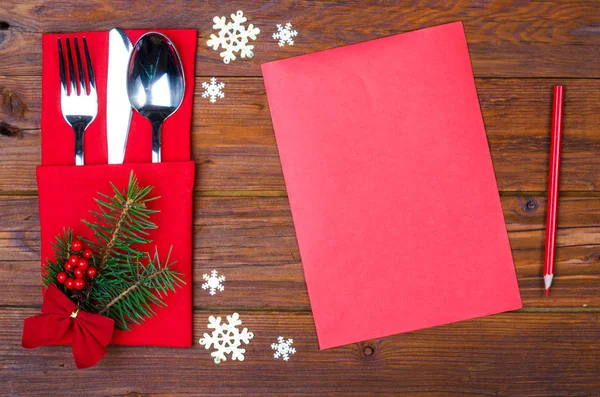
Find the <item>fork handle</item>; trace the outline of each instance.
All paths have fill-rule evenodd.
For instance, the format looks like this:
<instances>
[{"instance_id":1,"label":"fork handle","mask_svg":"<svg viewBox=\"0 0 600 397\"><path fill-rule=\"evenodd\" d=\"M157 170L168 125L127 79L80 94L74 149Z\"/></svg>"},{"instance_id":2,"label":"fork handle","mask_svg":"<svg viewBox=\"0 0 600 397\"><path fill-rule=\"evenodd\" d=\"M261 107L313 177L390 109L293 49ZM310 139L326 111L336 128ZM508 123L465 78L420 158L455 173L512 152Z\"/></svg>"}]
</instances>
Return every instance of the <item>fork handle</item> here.
<instances>
[{"instance_id":1,"label":"fork handle","mask_svg":"<svg viewBox=\"0 0 600 397\"><path fill-rule=\"evenodd\" d=\"M75 136L75 165L79 166L84 165L84 138L85 126L80 125L76 124L73 128Z\"/></svg>"}]
</instances>

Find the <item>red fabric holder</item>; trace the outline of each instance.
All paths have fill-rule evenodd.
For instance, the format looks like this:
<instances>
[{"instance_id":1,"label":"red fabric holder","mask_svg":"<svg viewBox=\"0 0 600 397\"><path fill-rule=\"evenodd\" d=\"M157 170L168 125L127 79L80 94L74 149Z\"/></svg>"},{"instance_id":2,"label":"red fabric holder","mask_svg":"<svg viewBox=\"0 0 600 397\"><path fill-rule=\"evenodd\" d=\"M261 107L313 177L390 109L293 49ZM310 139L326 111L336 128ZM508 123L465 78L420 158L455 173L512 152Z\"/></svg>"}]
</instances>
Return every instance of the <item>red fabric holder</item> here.
<instances>
[{"instance_id":1,"label":"red fabric holder","mask_svg":"<svg viewBox=\"0 0 600 397\"><path fill-rule=\"evenodd\" d=\"M57 40L60 36L64 46L65 37L85 36L87 41L96 79L98 98L98 113L96 118L86 131L84 140L85 156L85 164L107 164L106 115L106 95L108 56L108 31L100 32L71 33L67 34L43 34L42 39L42 112L41 119L42 141L42 165L74 165L74 134L72 129L66 122L61 113L59 70ZM164 34L170 38L175 45L182 61L186 86L185 96L179 109L165 121L162 130L162 149L161 154L163 162L186 161L190 159L190 132L194 86L196 39L196 30L153 30ZM151 163L151 126L148 120L133 111L124 163ZM137 30L125 30L133 43L147 31Z\"/></svg>"},{"instance_id":2,"label":"red fabric holder","mask_svg":"<svg viewBox=\"0 0 600 397\"><path fill-rule=\"evenodd\" d=\"M171 259L178 261L172 268L183 274L184 285L175 292L170 292L165 298L166 308L156 308L156 314L141 325L135 326L129 331L116 330L112 340L113 344L169 346L184 347L192 345L192 197L195 169L193 161L184 162L111 165L69 166L42 166L37 168L42 246L42 264L54 256L52 244L57 235L61 234L64 227L71 227L75 234L92 239L93 235L81 220L94 221L90 211L99 209L94 199L99 197L98 192L112 196L111 182L121 189L126 188L131 169L137 175L140 186L154 185L151 195L161 197L149 203L149 208L161 210L150 218L159 227L149 232L152 242L143 248L152 253L157 246L161 259L165 259L172 246Z\"/></svg>"},{"instance_id":3,"label":"red fabric holder","mask_svg":"<svg viewBox=\"0 0 600 397\"><path fill-rule=\"evenodd\" d=\"M22 340L22 346L26 348L37 348L37 347L57 344L66 336L72 337L72 350L77 368L87 368L96 364L105 354L105 349L112 337L114 329L114 321L104 316L83 311L77 310L77 306L54 285L50 285L45 294L42 309L42 314L25 319Z\"/></svg>"},{"instance_id":4,"label":"red fabric holder","mask_svg":"<svg viewBox=\"0 0 600 397\"><path fill-rule=\"evenodd\" d=\"M165 259L172 246L171 260L177 262L172 268L183 274L184 285L175 292L171 292L165 297L166 308L156 308L156 315L139 326L134 325L130 331L115 330L111 343L125 345L142 345L188 347L192 341L192 199L195 171L194 162L190 161L190 132L194 86L194 69L196 42L196 30L156 30L168 36L176 46L182 60L186 83L186 91L182 105L162 126L162 163L151 164L151 127L149 122L134 110L125 157L125 164L107 165L106 120L106 81L108 57L108 32L95 32L43 35L42 104L42 166L37 168L41 232L41 251L42 267L54 255L52 243L65 227L72 228L76 235L92 238L90 231L80 220L94 221L90 210L98 210L95 200L99 192L112 195L111 181L121 190L126 189L131 170L137 175L140 186L154 186L151 196L161 196L148 206L161 211L150 218L159 227L150 233L151 243L142 249L152 253L158 248L161 259ZM57 47L57 37L86 37L96 77L99 107L97 117L84 133L85 166L74 166L74 132L62 116L60 105L60 90ZM126 31L133 43L146 31ZM68 334L60 340L60 344L71 343L72 334Z\"/></svg>"}]
</instances>

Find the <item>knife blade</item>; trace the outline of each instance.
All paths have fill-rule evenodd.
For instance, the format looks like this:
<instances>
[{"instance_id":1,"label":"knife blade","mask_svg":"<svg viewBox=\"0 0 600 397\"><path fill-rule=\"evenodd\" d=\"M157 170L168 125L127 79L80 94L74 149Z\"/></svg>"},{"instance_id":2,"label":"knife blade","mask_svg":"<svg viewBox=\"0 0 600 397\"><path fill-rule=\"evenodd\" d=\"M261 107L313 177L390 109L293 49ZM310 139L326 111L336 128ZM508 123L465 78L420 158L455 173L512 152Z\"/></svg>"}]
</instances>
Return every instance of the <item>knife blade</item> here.
<instances>
[{"instance_id":1,"label":"knife blade","mask_svg":"<svg viewBox=\"0 0 600 397\"><path fill-rule=\"evenodd\" d=\"M109 45L107 83L107 100L106 104L107 108L107 130L108 164L123 164L132 112L132 109L129 101L127 89L127 70L132 49L132 44L126 33L122 29L114 28L109 31Z\"/></svg>"}]
</instances>

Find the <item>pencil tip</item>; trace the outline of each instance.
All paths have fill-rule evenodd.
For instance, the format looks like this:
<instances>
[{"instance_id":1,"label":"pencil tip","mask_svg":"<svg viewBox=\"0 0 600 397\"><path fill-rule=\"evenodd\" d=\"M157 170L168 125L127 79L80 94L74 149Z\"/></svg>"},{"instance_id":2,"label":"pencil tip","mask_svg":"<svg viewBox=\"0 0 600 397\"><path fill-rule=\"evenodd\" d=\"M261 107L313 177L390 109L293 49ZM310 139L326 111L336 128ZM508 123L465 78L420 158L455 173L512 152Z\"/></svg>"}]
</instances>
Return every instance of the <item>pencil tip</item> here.
<instances>
[{"instance_id":1,"label":"pencil tip","mask_svg":"<svg viewBox=\"0 0 600 397\"><path fill-rule=\"evenodd\" d=\"M549 293L550 289L549 288L545 290L546 299L549 295Z\"/></svg>"}]
</instances>

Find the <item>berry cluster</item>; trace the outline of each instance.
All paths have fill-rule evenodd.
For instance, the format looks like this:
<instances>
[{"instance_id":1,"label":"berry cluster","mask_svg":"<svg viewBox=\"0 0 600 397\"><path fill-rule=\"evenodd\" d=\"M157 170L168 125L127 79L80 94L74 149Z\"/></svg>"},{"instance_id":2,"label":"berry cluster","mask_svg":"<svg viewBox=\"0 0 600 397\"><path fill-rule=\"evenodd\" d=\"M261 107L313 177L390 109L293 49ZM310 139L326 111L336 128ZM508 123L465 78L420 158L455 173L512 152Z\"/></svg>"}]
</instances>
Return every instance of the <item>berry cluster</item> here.
<instances>
[{"instance_id":1,"label":"berry cluster","mask_svg":"<svg viewBox=\"0 0 600 397\"><path fill-rule=\"evenodd\" d=\"M84 290L86 283L86 275L90 280L97 275L97 269L89 264L93 254L92 250L84 246L80 240L74 239L71 244L71 252L73 252L64 264L64 271L59 272L56 276L58 282L65 285L66 288L70 290Z\"/></svg>"}]
</instances>

